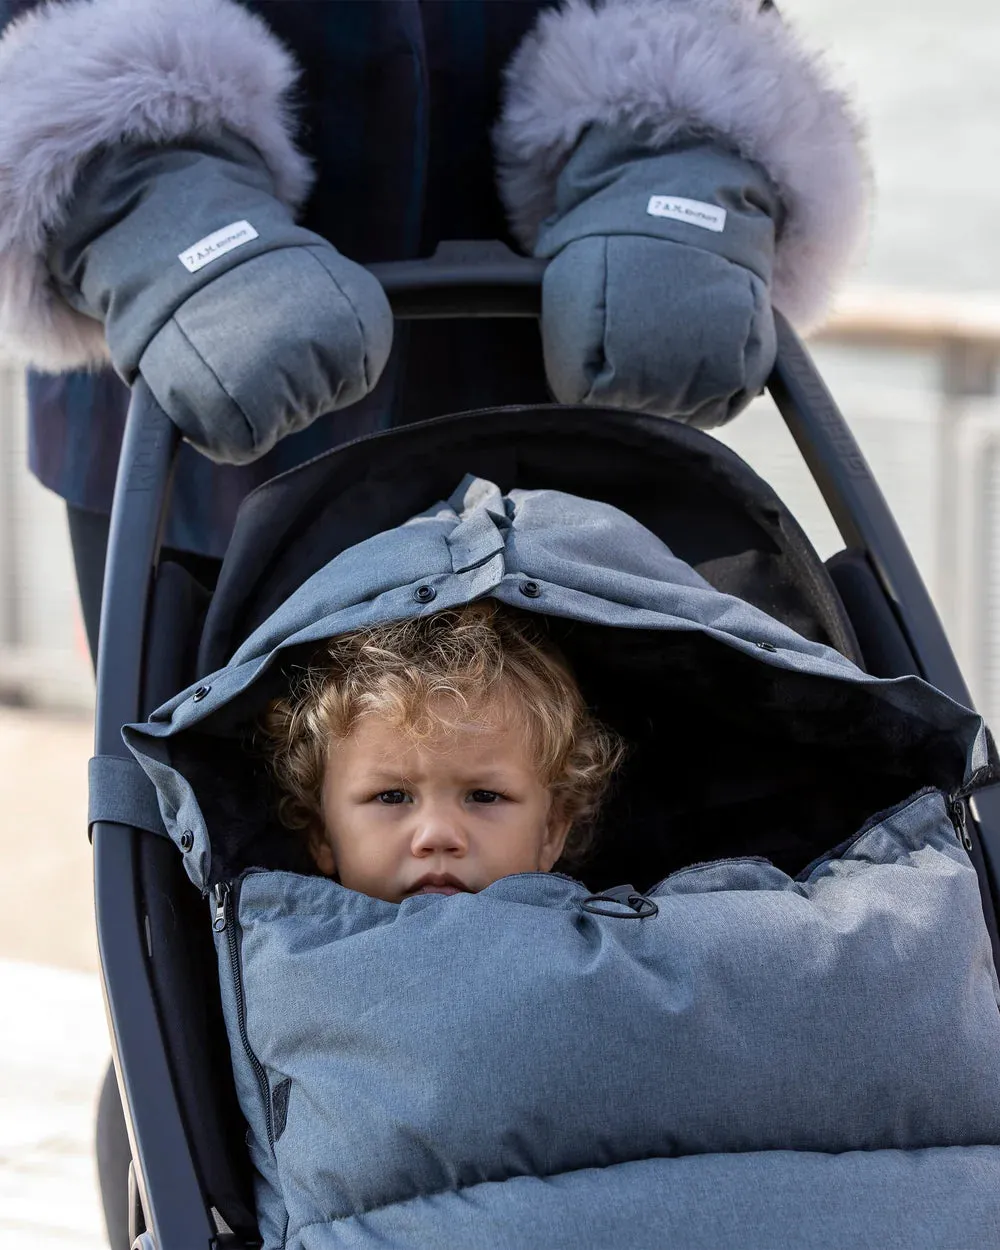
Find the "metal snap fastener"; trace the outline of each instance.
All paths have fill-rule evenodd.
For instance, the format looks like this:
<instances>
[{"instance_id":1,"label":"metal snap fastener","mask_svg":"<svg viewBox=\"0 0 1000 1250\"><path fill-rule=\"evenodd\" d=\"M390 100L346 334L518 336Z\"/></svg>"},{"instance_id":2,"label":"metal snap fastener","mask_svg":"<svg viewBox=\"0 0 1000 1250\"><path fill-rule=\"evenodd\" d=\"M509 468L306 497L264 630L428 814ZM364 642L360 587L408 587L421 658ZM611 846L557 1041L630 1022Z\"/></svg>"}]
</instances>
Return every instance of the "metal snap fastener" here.
<instances>
[{"instance_id":1,"label":"metal snap fastener","mask_svg":"<svg viewBox=\"0 0 1000 1250\"><path fill-rule=\"evenodd\" d=\"M212 687L208 686L199 686L192 695L192 701L199 702L205 698L209 693Z\"/></svg>"},{"instance_id":2,"label":"metal snap fastener","mask_svg":"<svg viewBox=\"0 0 1000 1250\"><path fill-rule=\"evenodd\" d=\"M521 593L526 597L531 598L536 598L540 596L542 592L541 587L536 581L530 580L521 583L519 588Z\"/></svg>"},{"instance_id":3,"label":"metal snap fastener","mask_svg":"<svg viewBox=\"0 0 1000 1250\"><path fill-rule=\"evenodd\" d=\"M767 642L757 642L755 645L762 650L771 653L776 653L779 649L772 644Z\"/></svg>"},{"instance_id":4,"label":"metal snap fastener","mask_svg":"<svg viewBox=\"0 0 1000 1250\"><path fill-rule=\"evenodd\" d=\"M427 603L432 601L436 596L436 590L432 587L428 585L421 585L414 590L413 596L416 601L422 603Z\"/></svg>"},{"instance_id":5,"label":"metal snap fastener","mask_svg":"<svg viewBox=\"0 0 1000 1250\"><path fill-rule=\"evenodd\" d=\"M180 847L186 852L192 848L194 843L194 838L193 831L189 830L185 830L180 837Z\"/></svg>"}]
</instances>

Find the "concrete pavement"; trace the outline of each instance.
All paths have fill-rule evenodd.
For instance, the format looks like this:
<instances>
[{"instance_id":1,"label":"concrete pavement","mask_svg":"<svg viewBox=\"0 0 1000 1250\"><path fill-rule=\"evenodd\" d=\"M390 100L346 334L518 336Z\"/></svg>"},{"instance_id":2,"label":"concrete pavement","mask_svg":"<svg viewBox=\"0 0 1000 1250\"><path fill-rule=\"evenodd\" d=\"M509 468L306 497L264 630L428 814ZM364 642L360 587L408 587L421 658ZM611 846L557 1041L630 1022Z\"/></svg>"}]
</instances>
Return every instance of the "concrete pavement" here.
<instances>
[{"instance_id":1,"label":"concrete pavement","mask_svg":"<svg viewBox=\"0 0 1000 1250\"><path fill-rule=\"evenodd\" d=\"M93 1129L96 1098L108 1056L107 1032L98 980L92 916L90 851L86 831L86 762L92 751L92 729L88 720L0 707L0 1250L106 1250L93 1157Z\"/></svg>"},{"instance_id":2,"label":"concrete pavement","mask_svg":"<svg viewBox=\"0 0 1000 1250\"><path fill-rule=\"evenodd\" d=\"M94 973L98 967L92 915L91 859L86 824L87 796L87 761L92 753L92 726L89 719L0 707L0 956Z\"/></svg>"},{"instance_id":3,"label":"concrete pavement","mask_svg":"<svg viewBox=\"0 0 1000 1250\"><path fill-rule=\"evenodd\" d=\"M96 1097L108 1057L107 1033L96 974L0 959L0 1250L107 1250L93 1158L93 1132Z\"/></svg>"}]
</instances>

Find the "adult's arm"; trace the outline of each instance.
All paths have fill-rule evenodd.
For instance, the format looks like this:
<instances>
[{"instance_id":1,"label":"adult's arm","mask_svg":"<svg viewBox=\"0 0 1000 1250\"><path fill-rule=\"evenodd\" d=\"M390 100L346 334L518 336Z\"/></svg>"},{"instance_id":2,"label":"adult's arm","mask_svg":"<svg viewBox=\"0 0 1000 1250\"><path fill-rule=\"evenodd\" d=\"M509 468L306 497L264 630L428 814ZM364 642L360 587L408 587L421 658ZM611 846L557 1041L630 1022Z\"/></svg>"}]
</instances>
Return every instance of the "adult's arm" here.
<instances>
[{"instance_id":1,"label":"adult's arm","mask_svg":"<svg viewBox=\"0 0 1000 1250\"><path fill-rule=\"evenodd\" d=\"M508 67L502 114L496 135L500 187L512 226L527 251L550 259L543 290L543 329L548 377L559 400L642 407L708 426L728 419L762 388L776 354L772 307L777 307L802 331L821 321L833 289L857 249L866 220L868 176L857 123L847 98L832 86L822 65L767 0L570 0L544 12Z\"/></svg>"},{"instance_id":2,"label":"adult's arm","mask_svg":"<svg viewBox=\"0 0 1000 1250\"><path fill-rule=\"evenodd\" d=\"M28 364L55 371L110 362L128 383L142 372L159 402L192 442L215 459L239 463L261 456L279 439L325 412L355 402L375 385L391 346L392 314L378 282L324 239L295 225L295 215L308 193L312 172L295 143L295 118L289 100L299 72L291 56L262 19L233 0L72 0L40 6L5 0L7 23L0 38L0 340Z\"/></svg>"}]
</instances>

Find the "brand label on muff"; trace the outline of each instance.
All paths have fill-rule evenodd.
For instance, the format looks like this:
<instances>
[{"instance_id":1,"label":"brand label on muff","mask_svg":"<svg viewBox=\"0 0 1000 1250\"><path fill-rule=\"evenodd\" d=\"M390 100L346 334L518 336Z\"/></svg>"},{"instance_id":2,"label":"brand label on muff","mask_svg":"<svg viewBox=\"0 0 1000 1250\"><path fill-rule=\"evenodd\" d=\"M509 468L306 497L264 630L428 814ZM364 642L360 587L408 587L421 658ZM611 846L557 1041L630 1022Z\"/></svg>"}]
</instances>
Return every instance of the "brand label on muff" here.
<instances>
[{"instance_id":1,"label":"brand label on muff","mask_svg":"<svg viewBox=\"0 0 1000 1250\"><path fill-rule=\"evenodd\" d=\"M241 220L222 228L199 240L179 255L179 259L189 272L194 273L225 254L259 237L258 233L248 221Z\"/></svg>"},{"instance_id":2,"label":"brand label on muff","mask_svg":"<svg viewBox=\"0 0 1000 1250\"><path fill-rule=\"evenodd\" d=\"M677 220L715 232L723 232L726 221L726 211L716 205L681 197L664 195L652 195L646 209L649 215Z\"/></svg>"}]
</instances>

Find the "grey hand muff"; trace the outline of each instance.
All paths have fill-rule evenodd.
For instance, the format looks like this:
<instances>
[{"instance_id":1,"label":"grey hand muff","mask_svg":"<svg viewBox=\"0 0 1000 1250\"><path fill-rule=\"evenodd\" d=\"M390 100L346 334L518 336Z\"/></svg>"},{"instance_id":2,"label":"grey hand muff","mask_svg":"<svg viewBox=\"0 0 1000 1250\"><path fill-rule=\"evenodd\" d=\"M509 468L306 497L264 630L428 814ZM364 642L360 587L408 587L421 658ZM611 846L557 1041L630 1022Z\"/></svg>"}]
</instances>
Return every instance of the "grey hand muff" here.
<instances>
[{"instance_id":1,"label":"grey hand muff","mask_svg":"<svg viewBox=\"0 0 1000 1250\"><path fill-rule=\"evenodd\" d=\"M272 175L254 146L229 133L212 140L191 140L171 146L117 144L100 152L82 171L64 224L52 237L47 256L49 272L62 298L77 310L103 320L111 360L127 382L141 372L161 406L195 446L215 460L239 464L259 458L281 438L304 427L321 414L355 403L374 387L391 349L393 323L388 301L377 280L319 236L296 225L288 208L276 197Z\"/></svg>"},{"instance_id":2,"label":"grey hand muff","mask_svg":"<svg viewBox=\"0 0 1000 1250\"><path fill-rule=\"evenodd\" d=\"M679 418L703 428L729 420L761 391L774 362L776 346L770 295L779 202L763 170L715 141L693 133L676 137L666 149L652 151L635 130L594 126L586 131L563 167L556 186L555 212L543 223L534 248L536 256L551 258L544 275L542 329L547 376L559 402L622 406Z\"/></svg>"}]
</instances>

